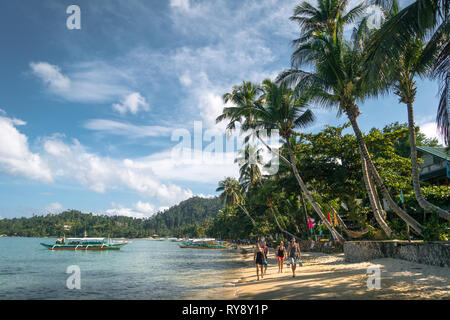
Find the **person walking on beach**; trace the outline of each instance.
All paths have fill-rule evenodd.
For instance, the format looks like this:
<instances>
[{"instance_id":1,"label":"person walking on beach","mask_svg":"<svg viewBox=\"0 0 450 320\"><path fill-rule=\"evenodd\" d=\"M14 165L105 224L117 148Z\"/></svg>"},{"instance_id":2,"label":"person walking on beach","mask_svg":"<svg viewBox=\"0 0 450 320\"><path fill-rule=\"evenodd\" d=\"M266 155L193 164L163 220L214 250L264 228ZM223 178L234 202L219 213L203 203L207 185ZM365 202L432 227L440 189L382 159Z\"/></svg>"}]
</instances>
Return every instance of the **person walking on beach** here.
<instances>
[{"instance_id":1,"label":"person walking on beach","mask_svg":"<svg viewBox=\"0 0 450 320\"><path fill-rule=\"evenodd\" d=\"M278 273L282 273L283 271L284 257L285 259L286 253L286 248L284 247L284 243L285 242L281 241L279 246L276 249L277 253L278 265Z\"/></svg>"},{"instance_id":2,"label":"person walking on beach","mask_svg":"<svg viewBox=\"0 0 450 320\"><path fill-rule=\"evenodd\" d=\"M269 248L266 241L263 242L264 259L264 265L263 263L264 271L264 276L266 273L268 264L267 266L268 261L269 249Z\"/></svg>"},{"instance_id":3,"label":"person walking on beach","mask_svg":"<svg viewBox=\"0 0 450 320\"><path fill-rule=\"evenodd\" d=\"M295 277L296 264L300 263L301 255L300 249L298 244L296 243L295 238L292 238L288 248L289 257L290 259L291 267L293 274L294 279Z\"/></svg>"},{"instance_id":4,"label":"person walking on beach","mask_svg":"<svg viewBox=\"0 0 450 320\"><path fill-rule=\"evenodd\" d=\"M261 272L261 278L263 278L263 266L265 258L264 257L264 251L261 247L260 243L259 242L256 244L256 248L254 251L254 259L256 266L257 281L258 279L259 281L259 272Z\"/></svg>"}]
</instances>

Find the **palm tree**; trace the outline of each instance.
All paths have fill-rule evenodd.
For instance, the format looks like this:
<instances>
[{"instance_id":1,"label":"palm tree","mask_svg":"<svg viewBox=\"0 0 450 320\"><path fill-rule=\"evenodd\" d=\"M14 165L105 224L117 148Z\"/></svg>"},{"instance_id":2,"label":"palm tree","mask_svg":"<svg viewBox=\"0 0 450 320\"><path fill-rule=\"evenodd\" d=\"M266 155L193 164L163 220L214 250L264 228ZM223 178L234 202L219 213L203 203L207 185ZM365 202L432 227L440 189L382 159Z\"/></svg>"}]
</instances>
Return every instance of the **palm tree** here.
<instances>
[{"instance_id":1,"label":"palm tree","mask_svg":"<svg viewBox=\"0 0 450 320\"><path fill-rule=\"evenodd\" d=\"M387 58L392 61L402 54L409 45L412 39L418 39L430 36L427 47L434 50L436 54L434 62L433 73L434 77L439 78L441 82L441 96L438 107L437 118L437 123L441 133L447 146L450 145L450 116L448 101L448 97L450 86L450 4L448 0L416 0L393 16L376 32L368 47L368 54L366 59L368 68L375 68L383 63ZM396 0L372 0L371 2L380 6L389 12L397 5Z\"/></svg>"},{"instance_id":2,"label":"palm tree","mask_svg":"<svg viewBox=\"0 0 450 320\"><path fill-rule=\"evenodd\" d=\"M243 132L248 130L254 126L255 118L255 114L258 108L260 108L258 98L261 93L261 88L251 82L243 81L242 85L232 87L232 93L227 93L223 95L223 99L224 103L232 102L234 105L224 108L222 114L217 117L216 122L218 123L225 120L228 120L227 129L230 132L235 130L237 124L240 124Z\"/></svg>"},{"instance_id":3,"label":"palm tree","mask_svg":"<svg viewBox=\"0 0 450 320\"><path fill-rule=\"evenodd\" d=\"M281 126L288 125L288 121L292 121L289 125L292 131L296 127L306 123L312 120L312 112L308 111L303 117L299 116L299 112L304 108L304 104L295 103L292 105L280 104L280 113L277 118L270 119L268 114L263 105L267 99L267 94L262 99L260 95L262 88L248 82L243 82L242 86L237 86L233 87L232 92L228 93L223 96L225 103L231 101L234 105L231 107L225 107L222 114L215 120L218 122L228 120L227 130L235 130L238 123L241 124L241 128L243 132L256 128L270 129L276 122ZM290 161L281 154L272 148L258 135L259 140L268 148L268 150L281 158L285 162L291 166L303 192L309 194L308 200L314 202L314 201L301 178L295 165L293 167ZM330 225L317 204L313 203L313 207L330 230L341 241L343 240L342 236ZM293 117L284 123L279 122L282 112L287 112L286 116ZM292 91L288 91L287 87L282 87L288 94L284 102L289 104L289 99L293 98ZM272 110L276 110L276 106L272 104ZM271 81L265 81L266 86Z\"/></svg>"},{"instance_id":4,"label":"palm tree","mask_svg":"<svg viewBox=\"0 0 450 320\"><path fill-rule=\"evenodd\" d=\"M305 1L295 7L293 16L289 19L296 22L303 31L301 37L292 42L296 46L308 42L313 36L322 33L332 35L334 40L336 40L340 37L342 37L344 25L353 22L363 13L366 8L364 1L363 1L348 12L344 13L343 11L346 7L349 1L350 0L318 0L317 8Z\"/></svg>"},{"instance_id":5,"label":"palm tree","mask_svg":"<svg viewBox=\"0 0 450 320\"><path fill-rule=\"evenodd\" d=\"M410 146L411 150L412 174L413 185L415 196L420 206L427 212L437 211L441 217L450 220L450 213L432 204L425 200L421 193L417 155L416 142L416 132L414 120L414 113L413 104L415 100L416 92L417 88L414 80L417 75L423 77L428 75L436 58L437 51L434 45L439 42L433 41L425 44L422 37L415 37L405 44L400 54L395 57L395 61L387 59L380 65L376 68L369 68L370 72L375 72L375 74L368 74L369 81L379 83L376 79L387 79L389 84L394 88L394 92L399 98L400 102L404 103L407 108ZM385 11L385 16L389 19L393 19L398 13L398 5L396 0L393 0L390 11Z\"/></svg>"},{"instance_id":6,"label":"palm tree","mask_svg":"<svg viewBox=\"0 0 450 320\"><path fill-rule=\"evenodd\" d=\"M249 218L251 221L253 226L256 227L256 222L250 215L244 205L245 203L241 188L238 181L233 178L228 177L224 180L219 182L219 187L215 190L218 192L222 191L221 197L225 197L225 204L230 207L238 206Z\"/></svg>"},{"instance_id":7,"label":"palm tree","mask_svg":"<svg viewBox=\"0 0 450 320\"><path fill-rule=\"evenodd\" d=\"M313 72L302 71L296 68L285 71L276 80L294 87L297 94L304 94L308 92L312 101L327 107L338 107L338 114L345 113L349 119L355 134L361 152L371 176L380 188L383 196L387 201L391 209L401 218L421 235L421 225L397 205L391 197L369 154L364 138L357 121L360 111L355 101L362 100L371 94L376 94L379 87L373 86L363 78L364 72L363 64L365 45L369 37L367 25L367 19L363 19L359 26L353 33L352 41L346 41L342 37L335 39L331 36L326 34L314 35L308 42L301 45L296 49L292 60L297 61L299 65L308 64L313 66ZM366 183L369 199L375 200L370 203L376 203L376 196L370 186ZM374 214L381 219L381 208L377 205L373 205ZM389 230L384 228L385 232L389 235ZM382 222L381 226L386 225Z\"/></svg>"},{"instance_id":8,"label":"palm tree","mask_svg":"<svg viewBox=\"0 0 450 320\"><path fill-rule=\"evenodd\" d=\"M262 188L263 186L263 179L261 171L259 166L261 166L264 164L263 159L261 155L261 149L258 149L248 144L245 149L240 151L240 155L235 159L235 163L238 163L240 167L240 176L239 181L243 189L248 192L257 187L258 186ZM279 222L276 214L271 196L269 196L266 201L266 205L271 212L277 225L281 232L285 233L299 240L300 238L291 233L282 227Z\"/></svg>"},{"instance_id":9,"label":"palm tree","mask_svg":"<svg viewBox=\"0 0 450 320\"><path fill-rule=\"evenodd\" d=\"M262 173L259 166L263 165L263 161L261 153L261 149L257 149L257 148L247 143L244 150L239 150L239 156L235 159L235 163L238 163L240 168L240 174L239 181L243 189L246 191L259 185L262 183Z\"/></svg>"},{"instance_id":10,"label":"palm tree","mask_svg":"<svg viewBox=\"0 0 450 320\"><path fill-rule=\"evenodd\" d=\"M296 98L293 91L283 84L278 85L267 79L262 82L263 92L261 99L264 104L264 108L262 108L258 114L258 121L257 126L270 132L276 129L284 140L289 156L289 160L284 160L291 165L294 175L303 193L323 222L327 227L341 242L344 238L339 234L329 222L307 188L297 169L297 162L292 148L291 139L295 134L295 129L304 127L314 121L314 116L311 110L305 108L307 100L305 97L300 98Z\"/></svg>"}]
</instances>

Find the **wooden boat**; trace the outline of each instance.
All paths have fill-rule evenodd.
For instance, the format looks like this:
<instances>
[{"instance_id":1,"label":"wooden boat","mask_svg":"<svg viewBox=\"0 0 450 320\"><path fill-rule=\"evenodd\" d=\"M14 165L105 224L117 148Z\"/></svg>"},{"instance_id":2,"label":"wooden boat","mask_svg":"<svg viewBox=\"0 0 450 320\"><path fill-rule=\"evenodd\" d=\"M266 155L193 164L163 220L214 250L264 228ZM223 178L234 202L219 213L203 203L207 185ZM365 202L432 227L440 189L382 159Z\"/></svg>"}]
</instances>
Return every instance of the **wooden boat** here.
<instances>
[{"instance_id":1,"label":"wooden boat","mask_svg":"<svg viewBox=\"0 0 450 320\"><path fill-rule=\"evenodd\" d=\"M50 250L118 250L131 242L125 240L115 241L107 240L104 238L88 238L68 238L58 239L55 244L51 244L39 243Z\"/></svg>"},{"instance_id":2,"label":"wooden boat","mask_svg":"<svg viewBox=\"0 0 450 320\"><path fill-rule=\"evenodd\" d=\"M197 240L183 241L179 246L180 248L201 249L231 249L224 242L215 240L216 239L195 239Z\"/></svg>"}]
</instances>

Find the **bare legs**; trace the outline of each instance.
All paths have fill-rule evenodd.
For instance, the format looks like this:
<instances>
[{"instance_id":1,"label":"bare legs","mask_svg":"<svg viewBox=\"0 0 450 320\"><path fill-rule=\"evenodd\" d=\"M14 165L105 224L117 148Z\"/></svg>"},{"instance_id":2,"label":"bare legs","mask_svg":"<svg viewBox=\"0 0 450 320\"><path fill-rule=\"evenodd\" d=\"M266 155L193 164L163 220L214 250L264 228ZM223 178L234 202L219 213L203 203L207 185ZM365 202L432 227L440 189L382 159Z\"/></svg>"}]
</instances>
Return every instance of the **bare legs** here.
<instances>
[{"instance_id":1,"label":"bare legs","mask_svg":"<svg viewBox=\"0 0 450 320\"><path fill-rule=\"evenodd\" d=\"M263 269L263 265L257 264L256 265L256 269L257 279L258 281L260 276L259 271L261 274L261 278L263 278L264 273Z\"/></svg>"},{"instance_id":2,"label":"bare legs","mask_svg":"<svg viewBox=\"0 0 450 320\"><path fill-rule=\"evenodd\" d=\"M283 271L283 259L278 259L278 273L282 273Z\"/></svg>"},{"instance_id":3,"label":"bare legs","mask_svg":"<svg viewBox=\"0 0 450 320\"><path fill-rule=\"evenodd\" d=\"M293 273L293 277L295 277L296 263L292 263L291 266L291 268Z\"/></svg>"}]
</instances>

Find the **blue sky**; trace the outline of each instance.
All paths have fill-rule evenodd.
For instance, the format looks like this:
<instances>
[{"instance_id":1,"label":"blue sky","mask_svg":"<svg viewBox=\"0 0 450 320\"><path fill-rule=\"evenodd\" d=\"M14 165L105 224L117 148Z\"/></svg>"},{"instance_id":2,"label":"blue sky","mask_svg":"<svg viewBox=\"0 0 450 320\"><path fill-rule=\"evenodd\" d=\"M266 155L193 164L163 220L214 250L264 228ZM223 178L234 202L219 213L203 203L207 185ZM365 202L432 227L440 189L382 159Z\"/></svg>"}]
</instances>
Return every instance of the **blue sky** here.
<instances>
[{"instance_id":1,"label":"blue sky","mask_svg":"<svg viewBox=\"0 0 450 320\"><path fill-rule=\"evenodd\" d=\"M194 134L194 121L201 132L207 135L223 134L223 125L216 125L214 120L223 107L221 95L243 80L260 81L289 67L291 44L299 29L288 19L298 1L286 0L166 0L110 0L106 1L23 0L19 1L3 1L0 13L0 63L2 72L0 79L0 217L28 216L74 208L88 212L146 217L194 195L214 196L218 181L226 176L237 175L238 168L233 162L233 153L220 150L223 161L181 161L172 153L180 134ZM360 126L364 131L395 121L406 122L406 109L391 95L381 99L366 101L361 107ZM434 121L437 103L438 84L427 80L418 80L419 88L415 105L416 121L428 136L436 136ZM317 132L327 124L342 124L346 119L337 119L334 111L317 110L318 120L309 130ZM67 7L73 3L81 7L81 30L70 30L66 27ZM192 141L191 147L197 152L203 147ZM203 148L211 143L204 137Z\"/></svg>"}]
</instances>

